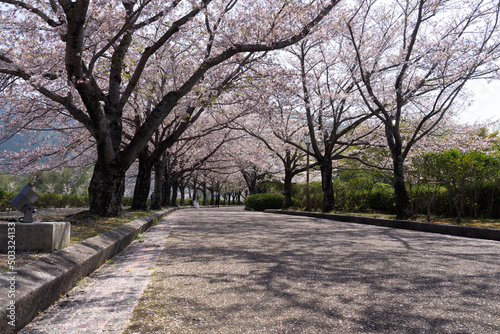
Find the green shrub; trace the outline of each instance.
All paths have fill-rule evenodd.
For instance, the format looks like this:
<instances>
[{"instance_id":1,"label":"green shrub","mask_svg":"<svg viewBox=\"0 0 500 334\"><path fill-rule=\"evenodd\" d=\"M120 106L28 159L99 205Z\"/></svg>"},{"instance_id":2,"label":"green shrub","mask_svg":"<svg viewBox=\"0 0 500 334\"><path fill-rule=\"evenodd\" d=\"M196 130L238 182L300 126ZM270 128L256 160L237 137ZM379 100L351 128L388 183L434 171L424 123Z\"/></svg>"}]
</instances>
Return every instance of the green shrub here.
<instances>
[{"instance_id":1,"label":"green shrub","mask_svg":"<svg viewBox=\"0 0 500 334\"><path fill-rule=\"evenodd\" d=\"M254 194L256 195L251 195L247 197L245 203L247 208L253 209L257 211L262 211L266 209L282 209L284 201L284 196L279 194Z\"/></svg>"},{"instance_id":2,"label":"green shrub","mask_svg":"<svg viewBox=\"0 0 500 334\"><path fill-rule=\"evenodd\" d=\"M63 195L55 194L39 194L40 198L35 204L34 202L34 206L38 208L61 208L66 206L64 202L64 197Z\"/></svg>"},{"instance_id":3,"label":"green shrub","mask_svg":"<svg viewBox=\"0 0 500 334\"><path fill-rule=\"evenodd\" d=\"M84 196L68 195L56 194L39 194L40 198L34 205L37 208L55 208L78 207L84 207L89 206L88 197Z\"/></svg>"},{"instance_id":4,"label":"green shrub","mask_svg":"<svg viewBox=\"0 0 500 334\"><path fill-rule=\"evenodd\" d=\"M322 210L323 204L323 194L321 182L310 182L309 186L310 198L310 206L313 211L318 211ZM293 207L298 208L306 208L306 184L292 184L292 201Z\"/></svg>"},{"instance_id":5,"label":"green shrub","mask_svg":"<svg viewBox=\"0 0 500 334\"><path fill-rule=\"evenodd\" d=\"M78 207L87 207L89 203L88 197L84 196L69 195L55 194L37 194L41 197L34 204L35 208L41 209L44 208L55 208ZM8 210L15 210L15 208L10 204L10 200L15 197L18 193L9 193L0 191L0 212Z\"/></svg>"},{"instance_id":6,"label":"green shrub","mask_svg":"<svg viewBox=\"0 0 500 334\"><path fill-rule=\"evenodd\" d=\"M184 201L184 206L193 206L193 200L190 198L185 198ZM178 198L176 200L177 205L180 206L181 204L181 200L182 199Z\"/></svg>"},{"instance_id":7,"label":"green shrub","mask_svg":"<svg viewBox=\"0 0 500 334\"><path fill-rule=\"evenodd\" d=\"M445 216L449 214L449 199L448 194L445 188L438 185L429 183L425 183L423 187L422 185L417 191L414 190L411 197L412 205L416 214L421 214L425 215L428 213L434 215L440 215Z\"/></svg>"},{"instance_id":8,"label":"green shrub","mask_svg":"<svg viewBox=\"0 0 500 334\"><path fill-rule=\"evenodd\" d=\"M0 190L0 212L6 211L8 209L12 207L12 206L9 201L15 196L14 194L10 193Z\"/></svg>"},{"instance_id":9,"label":"green shrub","mask_svg":"<svg viewBox=\"0 0 500 334\"><path fill-rule=\"evenodd\" d=\"M123 206L127 206L127 207L132 205L133 199L133 197L124 197L123 200Z\"/></svg>"},{"instance_id":10,"label":"green shrub","mask_svg":"<svg viewBox=\"0 0 500 334\"><path fill-rule=\"evenodd\" d=\"M391 187L375 187L372 191L368 196L368 205L370 209L376 211L380 211L390 213L395 213L395 207L394 192Z\"/></svg>"}]
</instances>

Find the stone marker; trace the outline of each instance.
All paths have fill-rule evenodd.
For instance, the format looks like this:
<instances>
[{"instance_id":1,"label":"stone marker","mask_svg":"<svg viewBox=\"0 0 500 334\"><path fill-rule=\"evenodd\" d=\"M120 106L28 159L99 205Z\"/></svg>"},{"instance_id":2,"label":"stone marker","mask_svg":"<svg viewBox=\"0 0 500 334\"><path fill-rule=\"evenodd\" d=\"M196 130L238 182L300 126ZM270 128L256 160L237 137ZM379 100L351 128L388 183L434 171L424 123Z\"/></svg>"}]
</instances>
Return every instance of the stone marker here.
<instances>
[{"instance_id":1,"label":"stone marker","mask_svg":"<svg viewBox=\"0 0 500 334\"><path fill-rule=\"evenodd\" d=\"M61 249L70 245L70 236L71 224L68 222L44 222L22 223L0 222L0 251L5 251L15 249L15 251L28 251L53 252Z\"/></svg>"}]
</instances>

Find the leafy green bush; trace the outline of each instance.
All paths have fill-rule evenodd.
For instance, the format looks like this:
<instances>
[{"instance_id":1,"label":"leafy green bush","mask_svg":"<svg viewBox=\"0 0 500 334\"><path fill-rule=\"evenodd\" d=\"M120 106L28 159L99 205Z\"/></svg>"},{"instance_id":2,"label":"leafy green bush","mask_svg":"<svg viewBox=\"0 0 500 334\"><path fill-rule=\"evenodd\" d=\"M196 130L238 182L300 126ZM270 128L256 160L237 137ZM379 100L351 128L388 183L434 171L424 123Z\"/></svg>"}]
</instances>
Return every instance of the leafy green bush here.
<instances>
[{"instance_id":1,"label":"leafy green bush","mask_svg":"<svg viewBox=\"0 0 500 334\"><path fill-rule=\"evenodd\" d=\"M39 194L40 199L34 203L35 208L41 209L42 208L55 208L78 207L87 207L89 203L88 197L84 196L69 195L53 194ZM15 197L18 193L11 193L0 191L0 212L8 210L15 210L15 208L10 204L10 200Z\"/></svg>"},{"instance_id":2,"label":"leafy green bush","mask_svg":"<svg viewBox=\"0 0 500 334\"><path fill-rule=\"evenodd\" d=\"M375 187L372 191L368 196L367 202L370 209L376 211L380 211L390 213L394 213L395 209L394 190L390 187Z\"/></svg>"},{"instance_id":3,"label":"leafy green bush","mask_svg":"<svg viewBox=\"0 0 500 334\"><path fill-rule=\"evenodd\" d=\"M185 197L183 206L193 206L193 199L191 198L186 198ZM182 199L178 198L176 200L177 205L180 206L181 204L181 200Z\"/></svg>"},{"instance_id":4,"label":"leafy green bush","mask_svg":"<svg viewBox=\"0 0 500 334\"><path fill-rule=\"evenodd\" d=\"M310 182L309 186L310 198L310 203L312 211L318 211L322 210L323 204L323 195L321 182ZM292 206L296 208L306 208L306 190L307 186L304 184L292 184Z\"/></svg>"},{"instance_id":5,"label":"leafy green bush","mask_svg":"<svg viewBox=\"0 0 500 334\"><path fill-rule=\"evenodd\" d=\"M37 208L54 208L77 207L85 207L89 205L88 197L84 196L69 195L53 194L40 194L40 199L33 205Z\"/></svg>"},{"instance_id":6,"label":"leafy green bush","mask_svg":"<svg viewBox=\"0 0 500 334\"><path fill-rule=\"evenodd\" d=\"M64 200L65 196L64 195L54 194L39 194L40 198L34 205L37 208L61 208L66 206Z\"/></svg>"},{"instance_id":7,"label":"leafy green bush","mask_svg":"<svg viewBox=\"0 0 500 334\"><path fill-rule=\"evenodd\" d=\"M284 196L279 194L254 194L256 195L251 195L247 197L245 203L247 208L253 209L257 211L262 211L266 209L281 209L283 205L284 201Z\"/></svg>"},{"instance_id":8,"label":"leafy green bush","mask_svg":"<svg viewBox=\"0 0 500 334\"><path fill-rule=\"evenodd\" d=\"M133 199L133 197L124 197L123 200L122 204L127 207L132 205ZM149 198L148 200L150 200Z\"/></svg>"},{"instance_id":9,"label":"leafy green bush","mask_svg":"<svg viewBox=\"0 0 500 334\"><path fill-rule=\"evenodd\" d=\"M14 195L10 193L0 190L0 212L5 211L11 207L12 207L10 203L9 204L10 199L14 197Z\"/></svg>"},{"instance_id":10,"label":"leafy green bush","mask_svg":"<svg viewBox=\"0 0 500 334\"><path fill-rule=\"evenodd\" d=\"M449 209L449 215L456 215L458 223L463 215L467 215L473 217L484 216L495 217L496 213L493 208L499 206L495 202L497 190L500 179L500 155L471 150L466 152L462 152L456 149L449 150L437 153L427 153L414 163L416 167L421 169L423 173L422 178L428 183L435 183L440 186L445 188L448 196L447 200Z\"/></svg>"}]
</instances>

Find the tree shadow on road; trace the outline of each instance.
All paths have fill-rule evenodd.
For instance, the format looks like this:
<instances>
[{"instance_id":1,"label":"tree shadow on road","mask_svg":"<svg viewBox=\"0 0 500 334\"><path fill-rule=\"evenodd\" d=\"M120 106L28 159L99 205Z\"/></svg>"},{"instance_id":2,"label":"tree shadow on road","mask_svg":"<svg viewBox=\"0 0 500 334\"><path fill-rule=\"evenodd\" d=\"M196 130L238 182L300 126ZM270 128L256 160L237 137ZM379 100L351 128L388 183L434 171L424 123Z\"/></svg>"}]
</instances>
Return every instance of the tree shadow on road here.
<instances>
[{"instance_id":1,"label":"tree shadow on road","mask_svg":"<svg viewBox=\"0 0 500 334\"><path fill-rule=\"evenodd\" d=\"M141 302L128 333L138 329L158 329L162 332L184 333L194 330L198 333L468 333L474 332L489 333L500 332L500 271L498 242L481 241L416 232L306 218L302 218L243 212L200 212L196 213L186 211L176 215L177 225L159 262L152 282Z\"/></svg>"}]
</instances>

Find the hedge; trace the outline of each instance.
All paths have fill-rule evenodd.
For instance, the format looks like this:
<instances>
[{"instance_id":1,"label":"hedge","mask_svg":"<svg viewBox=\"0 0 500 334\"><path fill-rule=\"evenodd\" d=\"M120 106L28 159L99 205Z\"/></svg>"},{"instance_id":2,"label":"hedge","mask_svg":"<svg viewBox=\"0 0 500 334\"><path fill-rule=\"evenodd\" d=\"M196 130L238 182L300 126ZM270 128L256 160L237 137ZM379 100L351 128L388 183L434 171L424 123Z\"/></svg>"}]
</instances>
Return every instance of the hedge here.
<instances>
[{"instance_id":1,"label":"hedge","mask_svg":"<svg viewBox=\"0 0 500 334\"><path fill-rule=\"evenodd\" d=\"M256 195L251 195L247 197L245 203L246 207L258 211L262 211L266 209L282 209L284 201L284 196L279 194L254 194Z\"/></svg>"},{"instance_id":2,"label":"hedge","mask_svg":"<svg viewBox=\"0 0 500 334\"><path fill-rule=\"evenodd\" d=\"M39 194L40 197L41 198L34 203L35 208L54 208L77 207L88 207L89 203L88 197L84 196L69 195L55 194ZM18 193L12 193L8 192L0 191L0 212L11 210L15 210L15 208L10 204L10 200L15 197Z\"/></svg>"}]
</instances>

